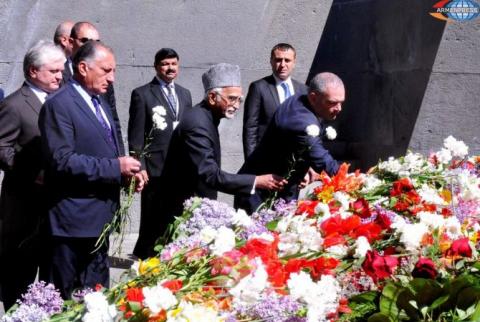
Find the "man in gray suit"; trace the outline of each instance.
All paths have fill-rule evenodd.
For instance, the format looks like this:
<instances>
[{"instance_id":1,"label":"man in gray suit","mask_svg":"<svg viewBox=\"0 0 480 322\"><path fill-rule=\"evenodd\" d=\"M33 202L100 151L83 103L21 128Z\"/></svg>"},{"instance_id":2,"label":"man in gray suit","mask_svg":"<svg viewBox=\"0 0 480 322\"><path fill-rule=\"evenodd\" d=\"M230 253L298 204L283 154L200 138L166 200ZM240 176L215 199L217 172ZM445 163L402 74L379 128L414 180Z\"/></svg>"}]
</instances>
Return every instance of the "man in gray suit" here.
<instances>
[{"instance_id":1,"label":"man in gray suit","mask_svg":"<svg viewBox=\"0 0 480 322\"><path fill-rule=\"evenodd\" d=\"M271 53L270 62L273 74L251 83L249 88L244 107L243 140L244 155L246 159L258 145L277 107L287 98L296 94L307 94L307 87L303 84L291 78L291 75L295 67L296 59L296 51L290 44L284 43L279 43L272 48Z\"/></svg>"},{"instance_id":2,"label":"man in gray suit","mask_svg":"<svg viewBox=\"0 0 480 322\"><path fill-rule=\"evenodd\" d=\"M40 262L41 244L38 238L39 225L45 210L42 163L38 117L42 105L48 95L59 88L65 61L65 56L62 50L50 42L40 41L25 54L23 66L25 81L20 88L5 99L0 105L0 167L5 173L2 185L0 200L0 264L0 280L5 310L13 305L20 296L35 279Z\"/></svg>"}]
</instances>

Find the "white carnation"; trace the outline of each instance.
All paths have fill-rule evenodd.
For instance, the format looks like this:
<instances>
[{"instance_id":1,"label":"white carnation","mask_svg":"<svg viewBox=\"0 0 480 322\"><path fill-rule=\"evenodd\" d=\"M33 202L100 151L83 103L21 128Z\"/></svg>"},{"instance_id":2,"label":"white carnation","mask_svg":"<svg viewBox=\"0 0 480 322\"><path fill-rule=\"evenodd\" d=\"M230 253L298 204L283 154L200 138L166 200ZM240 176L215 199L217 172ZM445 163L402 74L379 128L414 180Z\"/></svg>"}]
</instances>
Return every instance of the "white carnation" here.
<instances>
[{"instance_id":1,"label":"white carnation","mask_svg":"<svg viewBox=\"0 0 480 322\"><path fill-rule=\"evenodd\" d=\"M452 216L447 218L446 217L444 224L445 232L450 239L453 240L457 239L463 236L461 230L461 224L457 218L458 217Z\"/></svg>"},{"instance_id":2,"label":"white carnation","mask_svg":"<svg viewBox=\"0 0 480 322\"><path fill-rule=\"evenodd\" d=\"M199 235L201 243L208 244L214 240L217 234L217 231L213 228L212 227L207 225L201 230Z\"/></svg>"},{"instance_id":3,"label":"white carnation","mask_svg":"<svg viewBox=\"0 0 480 322\"><path fill-rule=\"evenodd\" d=\"M156 114L162 116L166 116L166 111L165 107L164 107L160 105L153 107L152 110L153 114Z\"/></svg>"},{"instance_id":4,"label":"white carnation","mask_svg":"<svg viewBox=\"0 0 480 322\"><path fill-rule=\"evenodd\" d=\"M153 114L152 119L154 128L157 129L164 130L167 126L167 124L164 117L158 114Z\"/></svg>"},{"instance_id":5,"label":"white carnation","mask_svg":"<svg viewBox=\"0 0 480 322\"><path fill-rule=\"evenodd\" d=\"M421 223L425 224L426 225L431 229L436 229L441 227L444 225L445 221L444 217L440 215L434 213L422 211L422 212L417 213L417 218L419 218Z\"/></svg>"},{"instance_id":6,"label":"white carnation","mask_svg":"<svg viewBox=\"0 0 480 322\"><path fill-rule=\"evenodd\" d=\"M441 163L444 164L448 164L452 159L452 155L450 151L450 150L443 148L441 150L436 153L437 160Z\"/></svg>"},{"instance_id":7,"label":"white carnation","mask_svg":"<svg viewBox=\"0 0 480 322\"><path fill-rule=\"evenodd\" d=\"M381 162L378 164L378 168L385 171L396 174L402 169L402 165L401 164L398 160L393 157L389 157L387 161Z\"/></svg>"},{"instance_id":8,"label":"white carnation","mask_svg":"<svg viewBox=\"0 0 480 322\"><path fill-rule=\"evenodd\" d=\"M439 205L443 205L445 204L445 200L441 197L440 196L436 190L432 188L425 184L423 184L420 189L417 190L422 200L430 204Z\"/></svg>"},{"instance_id":9,"label":"white carnation","mask_svg":"<svg viewBox=\"0 0 480 322\"><path fill-rule=\"evenodd\" d=\"M217 231L214 242L210 247L213 255L220 256L224 253L231 250L235 247L235 233L232 229L222 226Z\"/></svg>"},{"instance_id":10,"label":"white carnation","mask_svg":"<svg viewBox=\"0 0 480 322\"><path fill-rule=\"evenodd\" d=\"M346 211L349 209L350 205L350 197L347 193L340 191L336 191L333 196L335 200L339 202L341 205L340 210L345 211Z\"/></svg>"},{"instance_id":11,"label":"white carnation","mask_svg":"<svg viewBox=\"0 0 480 322\"><path fill-rule=\"evenodd\" d=\"M154 314L158 314L162 310L167 310L177 304L178 300L170 290L160 285L160 283L155 286L151 287L144 287L142 290L144 297L143 304Z\"/></svg>"},{"instance_id":12,"label":"white carnation","mask_svg":"<svg viewBox=\"0 0 480 322\"><path fill-rule=\"evenodd\" d=\"M325 131L326 131L326 136L329 140L333 140L337 137L337 133L335 129L333 127L329 126L328 126Z\"/></svg>"},{"instance_id":13,"label":"white carnation","mask_svg":"<svg viewBox=\"0 0 480 322\"><path fill-rule=\"evenodd\" d=\"M305 130L307 135L314 137L317 137L319 135L320 131L319 127L315 124L311 124L307 126Z\"/></svg>"},{"instance_id":14,"label":"white carnation","mask_svg":"<svg viewBox=\"0 0 480 322\"><path fill-rule=\"evenodd\" d=\"M451 151L453 157L463 158L467 156L468 154L468 146L462 141L457 140L452 136L451 135L445 139L444 142L444 147L450 151Z\"/></svg>"},{"instance_id":15,"label":"white carnation","mask_svg":"<svg viewBox=\"0 0 480 322\"><path fill-rule=\"evenodd\" d=\"M365 257L366 254L371 248L370 244L367 238L363 236L360 236L356 239L355 244L355 252L354 257L357 258L361 258Z\"/></svg>"},{"instance_id":16,"label":"white carnation","mask_svg":"<svg viewBox=\"0 0 480 322\"><path fill-rule=\"evenodd\" d=\"M239 209L233 214L232 223L235 225L241 227L248 227L252 225L254 223L253 222L250 216L248 216L244 209Z\"/></svg>"},{"instance_id":17,"label":"white carnation","mask_svg":"<svg viewBox=\"0 0 480 322\"><path fill-rule=\"evenodd\" d=\"M256 264L257 268L248 275L241 279L237 285L229 290L229 293L233 296L233 300L235 304L240 305L246 305L255 303L260 297L263 290L269 286L268 279L268 274L265 269L260 259L256 257Z\"/></svg>"},{"instance_id":18,"label":"white carnation","mask_svg":"<svg viewBox=\"0 0 480 322\"><path fill-rule=\"evenodd\" d=\"M401 232L400 242L404 244L406 250L412 252L416 253L421 245L421 242L425 234L429 232L428 226L423 223L416 223L414 224L406 224L403 228Z\"/></svg>"},{"instance_id":19,"label":"white carnation","mask_svg":"<svg viewBox=\"0 0 480 322\"><path fill-rule=\"evenodd\" d=\"M104 294L100 292L93 292L85 295L84 300L86 308L87 313L83 316L82 321L87 322L114 322L117 312L114 304L110 305L109 304Z\"/></svg>"},{"instance_id":20,"label":"white carnation","mask_svg":"<svg viewBox=\"0 0 480 322\"><path fill-rule=\"evenodd\" d=\"M279 243L278 247L280 256L288 256L300 252L302 253L312 251L318 251L322 248L323 239L315 225L316 221L315 219L307 219L305 214L300 216L290 215L283 218L278 222L276 230L279 232Z\"/></svg>"},{"instance_id":21,"label":"white carnation","mask_svg":"<svg viewBox=\"0 0 480 322\"><path fill-rule=\"evenodd\" d=\"M347 256L348 252L348 247L344 245L335 245L328 248L324 250L331 255L336 258L341 259Z\"/></svg>"},{"instance_id":22,"label":"white carnation","mask_svg":"<svg viewBox=\"0 0 480 322\"><path fill-rule=\"evenodd\" d=\"M170 310L167 314L167 322L187 322L191 321L200 322L223 322L225 318L221 318L218 314L218 311L211 307L200 304L193 304L189 302L185 301L181 301L179 306L174 310Z\"/></svg>"}]
</instances>

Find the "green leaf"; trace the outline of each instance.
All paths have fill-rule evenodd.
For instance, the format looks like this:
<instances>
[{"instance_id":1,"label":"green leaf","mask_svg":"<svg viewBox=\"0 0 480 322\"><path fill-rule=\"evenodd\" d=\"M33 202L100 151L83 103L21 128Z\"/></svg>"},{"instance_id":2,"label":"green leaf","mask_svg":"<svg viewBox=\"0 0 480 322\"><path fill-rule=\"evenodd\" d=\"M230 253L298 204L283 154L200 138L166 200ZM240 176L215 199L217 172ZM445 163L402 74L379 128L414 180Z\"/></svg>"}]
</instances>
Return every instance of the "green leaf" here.
<instances>
[{"instance_id":1,"label":"green leaf","mask_svg":"<svg viewBox=\"0 0 480 322\"><path fill-rule=\"evenodd\" d=\"M349 299L349 303L366 303L375 302L379 296L380 295L378 292L374 291L370 291L370 292L361 293L352 297Z\"/></svg>"},{"instance_id":2,"label":"green leaf","mask_svg":"<svg viewBox=\"0 0 480 322\"><path fill-rule=\"evenodd\" d=\"M384 288L382 294L380 298L380 302L379 306L380 308L380 312L385 314L389 316L399 316L399 310L396 303L399 294L402 290L393 283L388 283Z\"/></svg>"},{"instance_id":3,"label":"green leaf","mask_svg":"<svg viewBox=\"0 0 480 322\"><path fill-rule=\"evenodd\" d=\"M394 322L394 321L391 317L386 314L382 313L376 313L374 314L368 318L368 322Z\"/></svg>"},{"instance_id":4,"label":"green leaf","mask_svg":"<svg viewBox=\"0 0 480 322\"><path fill-rule=\"evenodd\" d=\"M266 228L271 231L275 231L277 227L279 220L274 220L272 221L268 223L267 222Z\"/></svg>"}]
</instances>

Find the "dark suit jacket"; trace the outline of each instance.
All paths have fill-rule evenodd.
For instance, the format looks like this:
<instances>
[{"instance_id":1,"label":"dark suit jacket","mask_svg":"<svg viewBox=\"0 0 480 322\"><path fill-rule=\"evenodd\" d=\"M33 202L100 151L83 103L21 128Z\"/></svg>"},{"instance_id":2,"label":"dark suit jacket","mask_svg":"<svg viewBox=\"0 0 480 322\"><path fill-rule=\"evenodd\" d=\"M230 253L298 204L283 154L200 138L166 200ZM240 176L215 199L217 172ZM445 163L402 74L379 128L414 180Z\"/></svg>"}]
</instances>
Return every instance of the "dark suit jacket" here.
<instances>
[{"instance_id":1,"label":"dark suit jacket","mask_svg":"<svg viewBox=\"0 0 480 322\"><path fill-rule=\"evenodd\" d=\"M112 132L115 142L115 147L110 143L104 129L88 105L75 89L70 81L45 102L40 114L39 123L42 140L42 146L47 166L45 176L45 181L50 195L48 212L52 235L67 237L98 237L106 223L111 220L113 214L117 209L119 201L121 175L118 157L124 154L119 145L120 138L114 130L117 125L114 121L108 103L101 97L100 101L112 127Z\"/></svg>"},{"instance_id":2,"label":"dark suit jacket","mask_svg":"<svg viewBox=\"0 0 480 322\"><path fill-rule=\"evenodd\" d=\"M0 88L0 100L1 102L4 98L4 93L3 89Z\"/></svg>"},{"instance_id":3,"label":"dark suit jacket","mask_svg":"<svg viewBox=\"0 0 480 322\"><path fill-rule=\"evenodd\" d=\"M120 128L120 121L116 107L116 102L114 88L111 83L108 88L106 93L102 95L107 102L109 104L114 121L117 125L116 129L118 129L117 136L122 139L118 142L122 151L124 152L125 148L123 141L122 134ZM66 85L73 76L68 65L68 59L64 65L64 70L62 73L62 79L61 86Z\"/></svg>"},{"instance_id":4,"label":"dark suit jacket","mask_svg":"<svg viewBox=\"0 0 480 322\"><path fill-rule=\"evenodd\" d=\"M237 193L244 194L249 194L255 181L255 176L231 174L221 170L221 153L218 127L220 120L214 116L211 110L203 100L202 102L185 112L183 119L173 134L162 175L162 216L168 217L181 214L183 208L182 205L185 200L193 196L198 196L213 199L217 199L217 191L233 194Z\"/></svg>"},{"instance_id":5,"label":"dark suit jacket","mask_svg":"<svg viewBox=\"0 0 480 322\"><path fill-rule=\"evenodd\" d=\"M250 155L259 143L264 134L267 127L278 105L280 104L274 76L271 75L251 83L248 92L244 106L243 137L243 146L245 159ZM293 79L291 80L294 87L295 94L307 94L307 87L303 84Z\"/></svg>"},{"instance_id":6,"label":"dark suit jacket","mask_svg":"<svg viewBox=\"0 0 480 322\"><path fill-rule=\"evenodd\" d=\"M7 249L16 250L20 243L28 237L31 237L36 229L42 214L41 196L38 196L36 181L41 171L42 165L40 134L37 123L39 114L42 104L25 82L22 87L7 97L0 105L0 167L4 172L0 202L0 253Z\"/></svg>"},{"instance_id":7,"label":"dark suit jacket","mask_svg":"<svg viewBox=\"0 0 480 322\"><path fill-rule=\"evenodd\" d=\"M331 175L337 173L339 165L322 145L321 135L313 137L307 134L306 129L308 125L316 125L322 134L324 125L310 109L307 96L297 94L287 100L279 106L272 119L262 140L240 169L239 173L261 174L270 173L286 176L292 169L288 184L283 190L279 192L278 196L287 200L295 199L298 195L298 186L311 166L318 173L324 170ZM255 210L266 197L266 192L256 188L257 201L249 207L236 203L237 206L243 207L250 211Z\"/></svg>"},{"instance_id":8,"label":"dark suit jacket","mask_svg":"<svg viewBox=\"0 0 480 322\"><path fill-rule=\"evenodd\" d=\"M175 84L175 91L177 95L179 109L177 119L174 115L162 90L158 79L155 77L151 82L132 91L129 113L130 115L128 126L128 132L129 152L138 155L148 146L146 150L147 156L140 158L143 168L146 169L150 177L160 177L163 167L164 162L174 128L173 127L174 122L182 119L185 111L192 108L192 100L190 91L182 86ZM163 130L157 129L152 131L153 121L152 123L153 108L159 105L165 107L167 114L165 118L168 127Z\"/></svg>"}]
</instances>

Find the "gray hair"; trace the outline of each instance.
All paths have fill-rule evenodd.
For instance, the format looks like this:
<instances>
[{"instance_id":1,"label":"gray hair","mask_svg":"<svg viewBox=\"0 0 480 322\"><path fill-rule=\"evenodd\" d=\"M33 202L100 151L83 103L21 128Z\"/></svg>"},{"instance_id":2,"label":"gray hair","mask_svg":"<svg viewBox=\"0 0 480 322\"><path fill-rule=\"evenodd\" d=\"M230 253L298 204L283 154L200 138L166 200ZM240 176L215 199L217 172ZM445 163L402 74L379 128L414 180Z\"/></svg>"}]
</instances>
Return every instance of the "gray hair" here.
<instances>
[{"instance_id":1,"label":"gray hair","mask_svg":"<svg viewBox=\"0 0 480 322\"><path fill-rule=\"evenodd\" d=\"M99 41L90 40L86 42L83 46L81 46L72 59L74 73L78 72L78 66L81 61L85 62L88 64L90 64L97 59L98 54L101 49L106 50L112 54L113 54L113 50L109 47Z\"/></svg>"},{"instance_id":2,"label":"gray hair","mask_svg":"<svg viewBox=\"0 0 480 322\"><path fill-rule=\"evenodd\" d=\"M223 88L217 87L216 88L212 88L206 91L205 94L205 99L207 98L210 93L222 94Z\"/></svg>"},{"instance_id":3,"label":"gray hair","mask_svg":"<svg viewBox=\"0 0 480 322\"><path fill-rule=\"evenodd\" d=\"M29 80L29 71L31 67L38 68L48 63L56 62L60 61L64 63L66 59L65 55L62 49L55 45L53 42L45 40L40 40L32 47L28 50L24 58L23 65L23 69L25 78Z\"/></svg>"},{"instance_id":4,"label":"gray hair","mask_svg":"<svg viewBox=\"0 0 480 322\"><path fill-rule=\"evenodd\" d=\"M60 41L60 37L65 36L70 37L71 30L73 25L73 22L71 21L65 21L61 23L60 23L57 27L54 34L54 38L53 40L56 45L61 45Z\"/></svg>"},{"instance_id":5,"label":"gray hair","mask_svg":"<svg viewBox=\"0 0 480 322\"><path fill-rule=\"evenodd\" d=\"M323 72L318 74L310 80L309 87L310 91L317 91L321 93L325 93L328 87L336 87L340 86L344 87L343 81L337 75L330 72Z\"/></svg>"}]
</instances>

